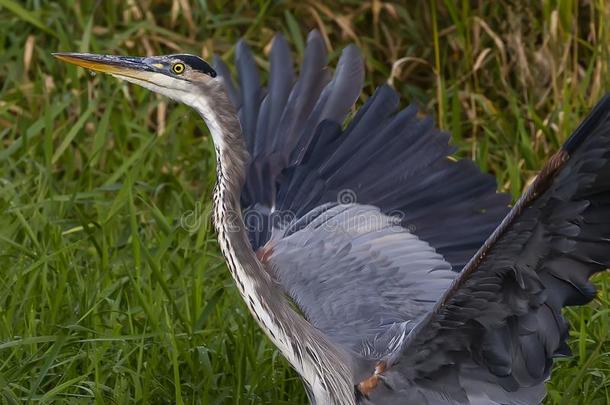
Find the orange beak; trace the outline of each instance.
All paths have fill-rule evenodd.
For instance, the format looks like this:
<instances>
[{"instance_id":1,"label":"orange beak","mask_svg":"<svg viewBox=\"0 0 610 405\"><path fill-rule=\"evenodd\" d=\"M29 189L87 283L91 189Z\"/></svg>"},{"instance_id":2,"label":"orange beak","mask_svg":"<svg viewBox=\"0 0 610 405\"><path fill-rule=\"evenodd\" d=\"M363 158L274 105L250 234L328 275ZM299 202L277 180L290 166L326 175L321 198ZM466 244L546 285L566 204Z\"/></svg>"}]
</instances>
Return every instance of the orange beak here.
<instances>
[{"instance_id":1,"label":"orange beak","mask_svg":"<svg viewBox=\"0 0 610 405\"><path fill-rule=\"evenodd\" d=\"M109 55L102 55L83 53L53 53L52 55L59 60L98 72L144 80L150 77L150 74L156 71L155 67L146 63L146 58L140 57L119 56Z\"/></svg>"}]
</instances>

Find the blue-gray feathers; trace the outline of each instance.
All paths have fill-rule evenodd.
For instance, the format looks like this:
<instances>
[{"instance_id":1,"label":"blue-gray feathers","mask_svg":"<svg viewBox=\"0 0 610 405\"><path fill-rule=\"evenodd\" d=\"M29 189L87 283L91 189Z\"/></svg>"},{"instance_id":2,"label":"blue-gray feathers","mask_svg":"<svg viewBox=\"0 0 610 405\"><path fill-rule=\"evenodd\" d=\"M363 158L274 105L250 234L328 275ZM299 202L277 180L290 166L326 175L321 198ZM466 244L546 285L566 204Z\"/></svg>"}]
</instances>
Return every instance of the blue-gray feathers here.
<instances>
[{"instance_id":1,"label":"blue-gray feathers","mask_svg":"<svg viewBox=\"0 0 610 405\"><path fill-rule=\"evenodd\" d=\"M262 86L254 59L244 41L237 45L238 87L220 60L215 65L238 112L251 159L241 199L251 243L282 288L295 301L309 321L356 356L386 361L392 366L384 373L384 383L368 397L359 397L363 403L472 404L534 404L542 400L553 357L569 353L565 344L567 326L561 315L562 306L588 303L595 295L588 277L610 265L610 98L606 98L563 148L562 167L545 173L548 185L510 216L501 235L487 242L483 257L464 274L458 274L509 212L509 197L497 192L494 177L481 173L471 161L448 159L454 151L447 134L435 129L430 118L420 119L414 106L398 111L398 94L388 86L381 86L343 127L363 85L364 68L359 51L352 45L344 50L332 75L326 66L327 54L319 32L310 33L299 75L296 79L288 45L280 34L274 39L267 90Z\"/></svg>"}]
</instances>

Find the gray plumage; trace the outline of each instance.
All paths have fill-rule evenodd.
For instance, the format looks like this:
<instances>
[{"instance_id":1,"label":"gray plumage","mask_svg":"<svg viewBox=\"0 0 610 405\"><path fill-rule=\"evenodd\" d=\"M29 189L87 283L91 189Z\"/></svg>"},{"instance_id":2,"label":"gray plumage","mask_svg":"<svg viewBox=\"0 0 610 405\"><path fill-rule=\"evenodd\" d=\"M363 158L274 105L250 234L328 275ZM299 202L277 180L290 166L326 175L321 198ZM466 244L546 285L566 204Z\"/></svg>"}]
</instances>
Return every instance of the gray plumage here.
<instances>
[{"instance_id":1,"label":"gray plumage","mask_svg":"<svg viewBox=\"0 0 610 405\"><path fill-rule=\"evenodd\" d=\"M407 332L425 313L429 312L456 275L449 264L426 242L420 240L401 226L398 219L381 214L378 208L359 204L326 204L315 212L290 224L283 230L276 229L270 243L274 251L268 258L268 268L314 326L325 332L336 342L356 352L368 350L375 340L384 336L394 324L408 323Z\"/></svg>"},{"instance_id":2,"label":"gray plumage","mask_svg":"<svg viewBox=\"0 0 610 405\"><path fill-rule=\"evenodd\" d=\"M209 127L217 154L218 180L214 195L214 220L222 252L242 298L261 327L302 377L312 404L538 404L543 400L554 357L567 355L567 325L560 312L564 306L586 304L596 295L589 276L610 266L610 96L605 97L549 163L512 209L507 195L496 192L495 178L481 173L471 161L449 159L455 148L449 145L449 135L434 128L430 118L419 119L414 105L398 111L398 96L389 86L381 86L344 125L362 89L364 70L359 50L352 45L343 50L333 75L326 67L327 55L319 32L310 33L298 79L295 75L287 43L280 35L275 38L271 53L271 69L267 89L263 88L254 58L243 40L236 47L238 87L224 64L216 58L216 72L203 61L187 55L129 58L84 54L57 54L58 58L120 77L195 107ZM172 65L187 62L177 74Z\"/></svg>"},{"instance_id":3,"label":"gray plumage","mask_svg":"<svg viewBox=\"0 0 610 405\"><path fill-rule=\"evenodd\" d=\"M407 336L395 365L385 373L385 382L361 402L390 403L412 397L418 403L539 403L544 395L543 381L548 377L554 356L566 354L566 325L559 312L565 304L584 303L592 298L591 287L586 281L593 271L585 270L571 274L584 264L571 263L564 253L576 249L574 238L584 230L572 222L576 219L584 225L582 214L588 200L570 201L570 194L559 189L580 187L603 167L593 166L592 173L571 173L579 160L574 157L555 181L564 185L552 188L517 218L466 284L452 293L447 304L435 309L435 305L449 287L453 278L468 262L508 212L508 196L496 192L493 177L481 174L471 162L446 159L455 150L448 145L448 136L434 129L429 119L417 119L415 106L396 112L399 97L388 86L382 86L357 113L344 131L340 128L350 104L337 101L355 99L349 90L360 89L363 80L357 73L333 89L334 79L321 94L294 148L272 148L282 173L269 189L258 194L278 195L273 200L250 199L247 190L242 196L247 214L255 216L267 226L249 232L254 249L267 245L274 250L266 259L269 270L311 323L358 357L378 356L379 361L390 354L382 348L401 333ZM347 215L361 211L387 221L383 227L362 234L340 228ZM603 227L597 226L590 253L598 252L596 272L603 269L609 262ZM335 211L340 210L339 230L325 229L318 216L335 218ZM347 189L361 205L335 205ZM599 221L610 222L610 211L603 207L595 212ZM602 161L610 147L596 144L596 158ZM311 34L307 47L323 48L317 34ZM338 112L331 117L317 115L324 107ZM279 140L291 131L263 134ZM382 213L400 213L400 225ZM430 378L446 381L444 388L435 387ZM331 89L338 94L334 102L325 97ZM265 165L260 160L261 152L257 150L254 165ZM608 185L601 184L594 189L608 192ZM549 229L542 229L539 222L543 216ZM579 301L567 284L584 297ZM273 63L270 82L275 83ZM276 39L284 51L285 41ZM347 66L339 62L338 73ZM306 55L304 66L312 64ZM430 319L435 310L442 314ZM282 115L293 113L288 107Z\"/></svg>"}]
</instances>

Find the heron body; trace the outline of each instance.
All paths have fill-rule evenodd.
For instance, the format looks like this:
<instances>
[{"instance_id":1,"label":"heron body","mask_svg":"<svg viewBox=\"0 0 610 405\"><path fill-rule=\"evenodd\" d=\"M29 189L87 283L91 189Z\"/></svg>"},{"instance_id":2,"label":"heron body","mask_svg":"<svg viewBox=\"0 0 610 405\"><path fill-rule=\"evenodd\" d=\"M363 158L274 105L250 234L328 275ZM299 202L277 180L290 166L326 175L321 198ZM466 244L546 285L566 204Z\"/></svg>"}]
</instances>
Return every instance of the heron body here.
<instances>
[{"instance_id":1,"label":"heron body","mask_svg":"<svg viewBox=\"0 0 610 405\"><path fill-rule=\"evenodd\" d=\"M285 299L273 285L273 281L258 260L244 231L246 227L241 214L242 210L239 197L243 185L248 155L241 137L240 125L233 107L228 99L221 96L214 101L224 105L216 110L226 113L217 116L205 105L193 105L205 118L213 137L217 140L217 182L214 194L214 222L222 252L239 291L246 304L259 324L296 370L304 377L318 402L348 404L353 402L353 385L347 377L351 374L345 367L345 359L325 337L310 326L291 308L287 304ZM328 355L322 359L316 358L310 354L323 352ZM299 329L302 334L298 337L291 333ZM334 372L323 373L323 367Z\"/></svg>"},{"instance_id":2,"label":"heron body","mask_svg":"<svg viewBox=\"0 0 610 405\"><path fill-rule=\"evenodd\" d=\"M360 93L364 72L360 54L353 45L345 49L332 78L326 66L326 54L320 34L311 32L298 80L284 38L276 36L270 57L271 69L267 89L262 88L252 55L243 41L237 48L238 88L219 59L214 68L192 54L141 58L62 53L55 55L62 60L119 77L191 106L202 116L212 135L217 157L217 182L214 194L214 222L221 249L243 300L263 330L302 377L312 404L537 404L543 400L554 357L567 354L567 325L560 312L564 305L583 305L595 296L589 277L610 265L610 98L606 97L576 131L511 210L508 196L497 192L494 179L479 172L471 162L450 160L449 137L433 128L429 119L419 119L413 106L397 112L398 95L386 85L379 88L344 128L343 123Z\"/></svg>"}]
</instances>

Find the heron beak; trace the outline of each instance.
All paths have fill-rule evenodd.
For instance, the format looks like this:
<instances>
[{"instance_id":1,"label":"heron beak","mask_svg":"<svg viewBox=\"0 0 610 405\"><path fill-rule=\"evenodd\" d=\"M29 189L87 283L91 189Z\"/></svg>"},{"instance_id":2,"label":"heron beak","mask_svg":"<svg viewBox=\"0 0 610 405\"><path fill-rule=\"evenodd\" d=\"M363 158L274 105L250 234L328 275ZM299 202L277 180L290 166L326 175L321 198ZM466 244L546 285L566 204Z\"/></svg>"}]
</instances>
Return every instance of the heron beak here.
<instances>
[{"instance_id":1,"label":"heron beak","mask_svg":"<svg viewBox=\"0 0 610 405\"><path fill-rule=\"evenodd\" d=\"M83 53L53 53L52 55L59 60L98 72L106 73L115 76L119 76L137 79L145 81L151 76L151 73L155 72L155 67L150 65L145 62L145 58L141 57L118 56L110 55L102 55Z\"/></svg>"}]
</instances>

